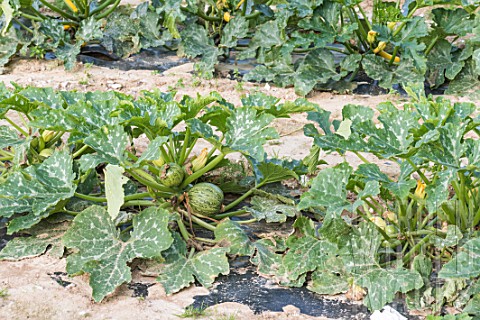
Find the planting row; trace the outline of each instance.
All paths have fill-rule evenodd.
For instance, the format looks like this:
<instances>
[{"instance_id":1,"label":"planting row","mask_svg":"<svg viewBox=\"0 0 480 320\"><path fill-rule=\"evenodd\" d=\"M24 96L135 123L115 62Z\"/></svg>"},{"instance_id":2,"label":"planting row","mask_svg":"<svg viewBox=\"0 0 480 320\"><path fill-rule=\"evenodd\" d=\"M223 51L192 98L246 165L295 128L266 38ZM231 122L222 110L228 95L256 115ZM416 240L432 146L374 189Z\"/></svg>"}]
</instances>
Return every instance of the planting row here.
<instances>
[{"instance_id":1,"label":"planting row","mask_svg":"<svg viewBox=\"0 0 480 320\"><path fill-rule=\"evenodd\" d=\"M478 174L480 166L479 118L474 115L475 105L471 103L453 103L442 98L425 98L422 84L409 86L410 101L399 107L387 102L378 105L379 117L368 107L348 105L343 108L342 119L331 120L330 113L304 99L281 103L276 98L257 93L242 97L242 105L234 106L215 92L205 96L175 98L175 93L146 91L138 98L116 92L77 92L17 86L12 90L0 86L0 118L8 124L0 126L0 216L7 219L8 234L27 235L13 239L0 253L0 259L12 260L44 254L67 258L67 270L70 275L89 273L94 301L101 301L121 284L131 280L130 262L136 259L149 260L168 295L177 292L196 281L209 288L218 274L229 274L229 259L247 255L259 273L284 286L304 286L320 294L348 293L362 299L369 310L377 310L393 300L397 293L404 293L410 310L426 309L436 314L447 304L473 316L480 316L480 240L478 236L480 217L480 198ZM307 112L312 123L305 126L304 133L315 140L310 153L303 161L271 158L266 155L262 145L279 137L271 122L297 112ZM253 235L245 225L260 223L293 223L290 236L273 235L262 239ZM307 189L299 198L268 192L270 184L298 180L302 176L311 177ZM365 162L354 169L346 162L320 170L322 150L359 157ZM367 153L398 163L400 168L399 177L391 178L363 156ZM239 154L245 162L232 162L225 157L233 152ZM138 150L137 138L149 140L146 150ZM194 147L201 141L210 145L201 151Z\"/></svg>"},{"instance_id":2,"label":"planting row","mask_svg":"<svg viewBox=\"0 0 480 320\"><path fill-rule=\"evenodd\" d=\"M379 85L385 88L408 82L426 81L429 87L437 88L448 82L448 92L474 92L480 85L480 16L477 9L480 3L476 0L405 1L402 6L399 2L375 1L368 12L362 0L284 1L221 0L217 1L191 0L184 2L177 0L142 2L135 8L119 6L119 0L92 1L88 0L24 1L7 0L2 3L0 25L2 36L0 42L0 66L5 65L16 52L23 56L43 58L46 53L53 52L57 58L64 61L67 69L72 68L84 44L99 43L118 58L130 56L144 48L163 46L174 51L179 55L197 59L195 70L201 77L212 78L216 64L221 60L230 59L242 60L249 59L257 66L244 77L249 81L269 81L281 86L294 86L298 94L305 95L316 87L325 89L348 90L352 88L352 82L359 73L379 81Z\"/></svg>"}]
</instances>

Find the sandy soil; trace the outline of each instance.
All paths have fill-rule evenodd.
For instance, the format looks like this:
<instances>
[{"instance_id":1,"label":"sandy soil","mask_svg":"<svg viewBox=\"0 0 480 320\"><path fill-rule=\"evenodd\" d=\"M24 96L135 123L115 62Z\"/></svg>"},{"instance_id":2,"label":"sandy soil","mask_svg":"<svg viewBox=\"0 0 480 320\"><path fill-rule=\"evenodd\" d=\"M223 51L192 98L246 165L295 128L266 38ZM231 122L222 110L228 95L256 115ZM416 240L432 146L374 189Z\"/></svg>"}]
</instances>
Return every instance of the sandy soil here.
<instances>
[{"instance_id":1,"label":"sandy soil","mask_svg":"<svg viewBox=\"0 0 480 320\"><path fill-rule=\"evenodd\" d=\"M177 315L182 314L185 307L193 302L193 296L209 292L203 288L191 288L169 297L166 296L161 286L157 284L149 288L149 295L146 299L132 298L130 292L125 284L110 298L99 304L93 303L90 298L91 293L86 276L71 278L63 275L63 279L73 283L64 288L54 281L48 273L65 271L65 261L46 256L36 258L13 262L0 262L0 291L5 290L6 296L0 298L0 319L131 319L133 315L137 319L178 319ZM74 72L67 72L55 61L20 60L10 64L6 69L6 73L0 75L0 80L8 84L12 81L22 85L49 86L56 89L89 91L96 90L116 90L135 95L139 94L141 90L157 88L164 91L171 89L177 90L179 95L187 94L191 95L206 94L213 90L217 91L229 101L239 104L241 96L256 91L260 91L285 100L293 100L297 98L292 88L286 89L248 83L240 83L226 79L200 80L192 76L192 64L186 64L172 69L162 74L141 70L127 72L92 66L86 67L80 64ZM274 125L282 137L277 141L272 141L267 148L269 154L299 159L308 154L312 141L303 135L303 127L308 121L305 114L298 114L289 119L278 120ZM206 319L316 319L298 313L298 309L288 306L283 313L268 313L255 316L248 307L232 303L224 303L208 309ZM380 102L388 100L399 102L402 98L395 95L372 96L354 95L337 95L330 93L315 92L307 98L311 101L317 103L323 108L332 112L332 116L338 119L341 115L341 107L347 104L359 104L374 107ZM395 175L397 168L394 164L376 159L371 159L381 165L391 176ZM334 154L325 156L326 161L332 164L345 160ZM151 283L155 282L153 278L142 278L134 273L135 281ZM346 160L355 166L361 161L355 156L347 155Z\"/></svg>"}]
</instances>

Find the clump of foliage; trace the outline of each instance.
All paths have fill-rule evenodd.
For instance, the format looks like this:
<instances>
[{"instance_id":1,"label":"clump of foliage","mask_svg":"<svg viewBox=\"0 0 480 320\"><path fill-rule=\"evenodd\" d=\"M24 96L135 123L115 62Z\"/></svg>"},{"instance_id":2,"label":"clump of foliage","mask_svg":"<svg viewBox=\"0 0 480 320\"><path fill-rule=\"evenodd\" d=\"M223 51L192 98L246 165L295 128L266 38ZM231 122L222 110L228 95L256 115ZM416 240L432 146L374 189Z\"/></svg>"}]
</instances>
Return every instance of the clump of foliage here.
<instances>
[{"instance_id":1,"label":"clump of foliage","mask_svg":"<svg viewBox=\"0 0 480 320\"><path fill-rule=\"evenodd\" d=\"M131 278L130 262L135 258L157 263L158 280L170 295L196 281L209 287L217 275L229 273L228 257L247 256L260 274L284 286L303 287L320 294L359 293L369 310L379 310L402 292L410 309L426 309L438 314L446 304L463 310L466 318L480 315L479 179L480 121L473 103L453 103L443 98L425 98L423 84L409 86L410 101L399 108L388 101L378 106L379 116L367 107L352 105L344 106L341 120L330 120L330 113L303 99L282 103L275 98L258 93L243 97L241 106L235 107L216 93L193 98L186 96L177 102L173 93L145 92L138 98L115 92L95 92L83 93L34 88L1 89L0 114L10 125L0 127L0 214L9 219L7 233L23 233L30 236L14 238L0 253L0 259L17 259L42 254L49 248L49 254L59 257L66 255L68 274L89 273L94 299L99 301ZM269 124L276 118L305 110L313 123L305 126L304 133L315 141L311 153L302 161L288 161L266 157L262 144L278 135ZM353 169L347 161L319 171L297 203L292 199L260 189L268 184L303 175L317 168L321 151L356 154L364 163ZM294 220L291 234L284 236L252 237L242 225L256 221L285 222L289 216ZM391 177L364 157L366 153L399 165L399 176ZM252 176L246 175L241 166L227 161L224 156L236 152L247 158ZM149 146L140 153L135 142L141 135L149 140ZM193 156L194 145L207 141L210 146ZM222 203L224 191L236 196L228 203ZM21 124L11 120L14 113L19 113ZM249 206L237 207L248 198Z\"/></svg>"},{"instance_id":2,"label":"clump of foliage","mask_svg":"<svg viewBox=\"0 0 480 320\"><path fill-rule=\"evenodd\" d=\"M135 258L158 259L166 264L158 279L169 293L174 293L191 284L195 279L206 286L210 286L217 275L230 272L226 254L253 253L253 246L243 246L250 241L239 225L264 219L282 221L296 213L293 203L284 204L266 192L256 196L257 202L250 220L234 221L228 218L250 213L236 207L241 201L257 192L263 185L297 177L308 169L300 162L266 158L263 146L267 140L278 138L277 131L269 125L276 118L289 117L290 113L314 110L305 99L282 103L277 99L258 93L242 98L242 106L236 108L215 92L206 96L184 97L179 101L175 101L175 93L145 92L138 99L116 92L56 92L49 88L17 87L11 92L3 84L0 88L0 117L10 124L0 126L0 217L9 218L7 234L26 233L32 236L13 239L0 253L2 259L13 259L41 254L50 246L53 256L63 256L64 246L71 249L67 268L68 274L89 273L94 299L100 301L122 283L131 279L128 263ZM237 179L217 185L202 181L217 170L225 172L237 167L224 157L232 153L243 155L253 167L253 176L247 178L244 173L236 174ZM135 143L138 136L150 141L145 151L139 152ZM210 145L196 156L191 152L200 140ZM223 204L223 193L232 190L237 194L235 200ZM268 211L269 204L283 206L283 211ZM12 114L17 116L18 121L11 120Z\"/></svg>"},{"instance_id":3,"label":"clump of foliage","mask_svg":"<svg viewBox=\"0 0 480 320\"><path fill-rule=\"evenodd\" d=\"M480 16L478 12L479 1L406 1L402 6L399 2L374 1L372 12L364 12L362 0L284 1L220 0L216 2L201 0L188 1L167 0L144 2L134 9L122 7L112 11L117 2L113 3L106 12L97 12L107 1L90 11L71 13L63 21L37 14L31 2L26 8L4 1L2 28L4 41L0 44L4 49L0 56L0 65L4 65L19 48L22 53L29 46L34 53L40 49L53 52L71 68L83 42L99 42L118 57L124 57L153 46L167 46L182 56L200 59L195 64L196 73L205 78L212 78L217 62L227 58L250 59L257 65L244 79L251 81L269 81L281 86L294 86L298 94L305 95L316 87L330 89L353 89L352 82L360 71L365 73L385 88L414 81L426 81L431 88L437 88L448 82L448 92L473 92L480 84ZM72 31L64 32L62 23L73 27ZM416 14L420 8L427 13L425 17ZM19 43L18 48L10 43Z\"/></svg>"}]
</instances>

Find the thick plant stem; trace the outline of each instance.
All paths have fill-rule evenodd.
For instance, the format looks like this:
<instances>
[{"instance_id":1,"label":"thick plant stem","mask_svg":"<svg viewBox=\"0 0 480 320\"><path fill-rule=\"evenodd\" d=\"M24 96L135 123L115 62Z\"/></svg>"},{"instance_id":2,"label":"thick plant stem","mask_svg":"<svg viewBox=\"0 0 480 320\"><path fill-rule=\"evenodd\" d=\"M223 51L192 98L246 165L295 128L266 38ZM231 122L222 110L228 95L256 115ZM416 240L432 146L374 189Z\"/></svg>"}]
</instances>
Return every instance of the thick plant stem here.
<instances>
[{"instance_id":1,"label":"thick plant stem","mask_svg":"<svg viewBox=\"0 0 480 320\"><path fill-rule=\"evenodd\" d=\"M399 48L398 46L395 46L394 51L393 50L392 56L389 62L389 66L393 65L394 62L396 57L397 57L397 55Z\"/></svg>"},{"instance_id":2,"label":"thick plant stem","mask_svg":"<svg viewBox=\"0 0 480 320\"><path fill-rule=\"evenodd\" d=\"M253 223L259 221L255 218L247 220L234 221L237 223L240 224L246 224Z\"/></svg>"},{"instance_id":3,"label":"thick plant stem","mask_svg":"<svg viewBox=\"0 0 480 320\"><path fill-rule=\"evenodd\" d=\"M352 152L361 160L366 164L370 164L370 161L369 161L362 155L357 151Z\"/></svg>"},{"instance_id":4,"label":"thick plant stem","mask_svg":"<svg viewBox=\"0 0 480 320\"><path fill-rule=\"evenodd\" d=\"M238 210L236 211L229 212L221 214L220 214L213 216L214 219L219 220L229 217L237 216L242 215L248 213L248 211L244 210Z\"/></svg>"},{"instance_id":5,"label":"thick plant stem","mask_svg":"<svg viewBox=\"0 0 480 320\"><path fill-rule=\"evenodd\" d=\"M15 18L13 18L16 23L26 31L30 33L31 34L35 33L18 19L14 17ZM41 22L41 19L40 20Z\"/></svg>"},{"instance_id":6,"label":"thick plant stem","mask_svg":"<svg viewBox=\"0 0 480 320\"><path fill-rule=\"evenodd\" d=\"M187 230L181 218L178 218L177 221L176 221L179 228L180 233L185 241L189 241L191 237L191 236Z\"/></svg>"},{"instance_id":7,"label":"thick plant stem","mask_svg":"<svg viewBox=\"0 0 480 320\"><path fill-rule=\"evenodd\" d=\"M173 195L174 191L169 188L154 181L152 177L146 173L141 170L129 169L126 171L139 182L154 189L159 191L168 193ZM140 173L143 172L143 174Z\"/></svg>"},{"instance_id":8,"label":"thick plant stem","mask_svg":"<svg viewBox=\"0 0 480 320\"><path fill-rule=\"evenodd\" d=\"M368 30L372 30L372 24L371 26L370 22L367 17L365 12L362 7L358 4L357 3L357 8L358 8L361 14L364 19L365 23L366 23L368 28L370 29Z\"/></svg>"},{"instance_id":9,"label":"thick plant stem","mask_svg":"<svg viewBox=\"0 0 480 320\"><path fill-rule=\"evenodd\" d=\"M191 129L188 127L187 126L184 139L182 147L178 158L179 160L179 164L182 165L183 165L185 161L187 156L186 155L187 147L190 141Z\"/></svg>"},{"instance_id":10,"label":"thick plant stem","mask_svg":"<svg viewBox=\"0 0 480 320\"><path fill-rule=\"evenodd\" d=\"M206 229L211 231L215 231L216 228L208 223L202 220L194 215L190 215L191 220L200 226Z\"/></svg>"},{"instance_id":11,"label":"thick plant stem","mask_svg":"<svg viewBox=\"0 0 480 320\"><path fill-rule=\"evenodd\" d=\"M430 240L430 235L428 235L423 238L414 246L412 248L402 259L403 263L404 264L408 263L412 255L415 254L418 249L419 249L426 243Z\"/></svg>"},{"instance_id":12,"label":"thick plant stem","mask_svg":"<svg viewBox=\"0 0 480 320\"><path fill-rule=\"evenodd\" d=\"M115 1L113 0L105 0L103 3L90 12L90 16L94 15L101 12L102 11L107 7L113 3Z\"/></svg>"},{"instance_id":13,"label":"thick plant stem","mask_svg":"<svg viewBox=\"0 0 480 320\"><path fill-rule=\"evenodd\" d=\"M100 19L104 18L110 15L116 8L119 5L120 1L121 0L116 0L109 9L98 15L94 17L99 20Z\"/></svg>"},{"instance_id":14,"label":"thick plant stem","mask_svg":"<svg viewBox=\"0 0 480 320\"><path fill-rule=\"evenodd\" d=\"M8 117L4 116L4 120L5 120L11 125L18 131L23 135L26 137L30 136L29 135L26 131L19 126L10 119Z\"/></svg>"},{"instance_id":15,"label":"thick plant stem","mask_svg":"<svg viewBox=\"0 0 480 320\"><path fill-rule=\"evenodd\" d=\"M45 0L40 0L41 3L53 11L59 14L63 17L67 18L71 20L78 21L78 17L67 12L59 8Z\"/></svg>"},{"instance_id":16,"label":"thick plant stem","mask_svg":"<svg viewBox=\"0 0 480 320\"><path fill-rule=\"evenodd\" d=\"M428 179L420 170L410 158L406 158L406 160L419 175L425 183L426 184L428 185L432 183L428 180Z\"/></svg>"},{"instance_id":17,"label":"thick plant stem","mask_svg":"<svg viewBox=\"0 0 480 320\"><path fill-rule=\"evenodd\" d=\"M157 204L156 203L149 200L131 200L133 201L128 201L123 204L122 207L143 206L157 206Z\"/></svg>"},{"instance_id":18,"label":"thick plant stem","mask_svg":"<svg viewBox=\"0 0 480 320\"><path fill-rule=\"evenodd\" d=\"M43 19L39 17L28 14L23 12L19 12L19 13L21 16L31 20L39 22L43 21Z\"/></svg>"},{"instance_id":19,"label":"thick plant stem","mask_svg":"<svg viewBox=\"0 0 480 320\"><path fill-rule=\"evenodd\" d=\"M14 157L14 153L12 153L8 151L0 149L0 155L7 157Z\"/></svg>"},{"instance_id":20,"label":"thick plant stem","mask_svg":"<svg viewBox=\"0 0 480 320\"><path fill-rule=\"evenodd\" d=\"M224 153L221 153L218 155L204 167L186 178L180 187L180 189L184 189L187 185L201 177L204 174L215 168L220 162L224 159L225 155Z\"/></svg>"},{"instance_id":21,"label":"thick plant stem","mask_svg":"<svg viewBox=\"0 0 480 320\"><path fill-rule=\"evenodd\" d=\"M87 145L83 145L79 150L74 153L73 154L72 156L74 159L83 154L83 152L84 152L90 147Z\"/></svg>"},{"instance_id":22,"label":"thick plant stem","mask_svg":"<svg viewBox=\"0 0 480 320\"><path fill-rule=\"evenodd\" d=\"M82 199L94 202L105 202L108 200L107 199L103 197L98 197L79 193L75 192L74 196ZM150 196L150 193L146 192L142 192L144 193L137 193L132 195L128 195L124 197L124 201L143 199Z\"/></svg>"},{"instance_id":23,"label":"thick plant stem","mask_svg":"<svg viewBox=\"0 0 480 320\"><path fill-rule=\"evenodd\" d=\"M254 191L264 185L262 184L264 183L259 183L258 185L244 193L241 197L237 198L237 199L226 206L225 205L224 211L228 211L235 207L237 205L242 201L251 195Z\"/></svg>"}]
</instances>

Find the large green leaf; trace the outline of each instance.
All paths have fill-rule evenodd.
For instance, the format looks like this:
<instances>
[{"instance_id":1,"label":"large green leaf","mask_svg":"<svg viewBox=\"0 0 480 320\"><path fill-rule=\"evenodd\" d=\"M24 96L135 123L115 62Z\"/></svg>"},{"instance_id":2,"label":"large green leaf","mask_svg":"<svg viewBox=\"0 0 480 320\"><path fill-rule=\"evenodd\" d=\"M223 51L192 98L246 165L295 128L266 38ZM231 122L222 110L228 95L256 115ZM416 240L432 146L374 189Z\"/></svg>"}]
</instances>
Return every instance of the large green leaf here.
<instances>
[{"instance_id":1,"label":"large green leaf","mask_svg":"<svg viewBox=\"0 0 480 320\"><path fill-rule=\"evenodd\" d=\"M307 287L309 290L319 294L324 294L333 295L341 293L347 292L349 288L349 283L344 266L343 265L343 261L338 257L330 257L324 261L323 265L318 267L312 274L309 282Z\"/></svg>"},{"instance_id":2,"label":"large green leaf","mask_svg":"<svg viewBox=\"0 0 480 320\"><path fill-rule=\"evenodd\" d=\"M360 275L355 277L355 283L360 286L368 289L368 293L364 298L364 304L372 311L382 309L385 305L393 300L397 292L407 293L408 292L415 289L420 289L423 285L422 279L418 272L401 268L393 269L372 268Z\"/></svg>"},{"instance_id":3,"label":"large green leaf","mask_svg":"<svg viewBox=\"0 0 480 320\"><path fill-rule=\"evenodd\" d=\"M239 15L231 19L228 23L223 30L223 34L221 40L220 46L223 46L229 48L235 47L237 44L237 40L246 37L248 32L249 26L248 20L243 17Z\"/></svg>"},{"instance_id":4,"label":"large green leaf","mask_svg":"<svg viewBox=\"0 0 480 320\"><path fill-rule=\"evenodd\" d=\"M4 125L0 126L0 149L2 149L10 146L14 146L21 143L24 139L20 139L18 133L8 126L2 126Z\"/></svg>"},{"instance_id":5,"label":"large green leaf","mask_svg":"<svg viewBox=\"0 0 480 320\"><path fill-rule=\"evenodd\" d=\"M312 180L312 184L310 190L302 194L300 201L297 208L301 210L309 208L326 208L328 214L340 215L343 210L352 210L352 205L347 199L347 192L346 188L347 182L352 170L347 164L343 164L341 167L329 168L323 170Z\"/></svg>"},{"instance_id":6,"label":"large green leaf","mask_svg":"<svg viewBox=\"0 0 480 320\"><path fill-rule=\"evenodd\" d=\"M0 38L0 67L2 67L9 62L10 58L16 53L17 49L17 45L16 45L18 41L14 31L14 28L10 28L10 31L5 35L3 31L2 30L2 35Z\"/></svg>"},{"instance_id":7,"label":"large green leaf","mask_svg":"<svg viewBox=\"0 0 480 320\"><path fill-rule=\"evenodd\" d=\"M63 238L64 245L78 251L70 256L67 262L67 270L71 275L83 271L90 273L90 284L93 290L93 297L96 302L100 301L107 295L111 293L121 284L131 280L131 271L127 264L135 258L150 258L159 257L163 251L169 248L173 241L172 237L168 229L169 214L165 209L151 207L133 217L133 231L129 240L124 243L120 238L120 232L116 229L112 219L104 208L95 206L87 209L75 217L72 227L67 231Z\"/></svg>"},{"instance_id":8,"label":"large green leaf","mask_svg":"<svg viewBox=\"0 0 480 320\"><path fill-rule=\"evenodd\" d=\"M52 156L45 160L42 164L28 167L24 172L13 172L5 181L0 184L0 216L9 217L15 213L30 212L37 216L41 215L61 201L72 197L76 187L73 182L75 176L72 169L73 164L71 156L66 152L56 152Z\"/></svg>"},{"instance_id":9,"label":"large green leaf","mask_svg":"<svg viewBox=\"0 0 480 320\"><path fill-rule=\"evenodd\" d=\"M93 149L98 153L94 156L99 162L97 163L105 162L116 165L120 164L125 158L125 150L129 142L129 139L122 126L117 125L117 126L108 127L106 126L98 130L84 140L84 143Z\"/></svg>"},{"instance_id":10,"label":"large green leaf","mask_svg":"<svg viewBox=\"0 0 480 320\"><path fill-rule=\"evenodd\" d=\"M224 246L229 248L229 254L234 255L246 256L250 256L254 253L254 248L249 238L245 232L238 223L227 218L219 223L214 231L215 235L215 239Z\"/></svg>"},{"instance_id":11,"label":"large green leaf","mask_svg":"<svg viewBox=\"0 0 480 320\"><path fill-rule=\"evenodd\" d=\"M295 79L295 90L301 95L305 95L311 91L317 83L325 83L330 80L338 81L341 77L346 75L346 73L339 73L337 72L333 54L328 49L315 49L307 54L296 70Z\"/></svg>"},{"instance_id":12,"label":"large green leaf","mask_svg":"<svg viewBox=\"0 0 480 320\"><path fill-rule=\"evenodd\" d=\"M195 71L199 73L202 77L211 78L213 75L214 66L218 60L218 56L222 53L219 49L213 45L213 40L208 35L206 29L194 23L190 23L181 33L181 37L182 41L179 48L179 53L188 57L193 58L201 55L201 61L195 64Z\"/></svg>"},{"instance_id":13,"label":"large green leaf","mask_svg":"<svg viewBox=\"0 0 480 320\"><path fill-rule=\"evenodd\" d=\"M41 255L50 247L49 254L59 258L63 256L64 248L62 241L61 243L61 238L69 226L68 223L56 224L51 224L47 222L38 224L27 232L31 235L27 237L17 237L8 242L4 249L0 253L0 260L16 260L25 258L29 258Z\"/></svg>"},{"instance_id":14,"label":"large green leaf","mask_svg":"<svg viewBox=\"0 0 480 320\"><path fill-rule=\"evenodd\" d=\"M323 264L330 255L335 255L337 248L335 245L325 240L320 240L310 235L305 235L301 237L294 239L294 241L290 241L289 249L283 258L282 263L285 269L285 274L288 278L288 280L295 281L304 273L315 270L318 266Z\"/></svg>"},{"instance_id":15,"label":"large green leaf","mask_svg":"<svg viewBox=\"0 0 480 320\"><path fill-rule=\"evenodd\" d=\"M174 262L166 265L162 273L157 279L162 285L168 295L179 291L188 286L196 280L206 287L210 287L216 278L220 273L225 275L229 273L229 264L226 255L228 248L214 248L196 254L192 257L186 257L182 255L178 255Z\"/></svg>"},{"instance_id":16,"label":"large green leaf","mask_svg":"<svg viewBox=\"0 0 480 320\"><path fill-rule=\"evenodd\" d=\"M258 220L266 219L265 220L267 223L276 222L285 222L288 217L293 217L299 214L300 212L296 210L295 206L290 204L286 204L276 200L258 196L254 196L250 201L251 207L244 208L249 212Z\"/></svg>"},{"instance_id":17,"label":"large green leaf","mask_svg":"<svg viewBox=\"0 0 480 320\"><path fill-rule=\"evenodd\" d=\"M278 249L279 241L275 241L281 239L259 239L254 244L256 251L255 255L251 259L252 264L257 265L257 271L260 275L267 276L275 276L282 265L282 255L276 252Z\"/></svg>"},{"instance_id":18,"label":"large green leaf","mask_svg":"<svg viewBox=\"0 0 480 320\"><path fill-rule=\"evenodd\" d=\"M362 65L368 76L376 80L379 80L379 86L390 89L393 84L406 84L412 82L422 82L424 79L423 75L415 66L411 60L402 60L398 66L389 66L388 61L376 55L371 54L367 54L362 61Z\"/></svg>"},{"instance_id":19,"label":"large green leaf","mask_svg":"<svg viewBox=\"0 0 480 320\"><path fill-rule=\"evenodd\" d=\"M353 274L355 283L360 286L368 289L368 293L364 300L364 304L372 311L381 309L387 303L393 301L396 293L399 292L405 293L414 289L420 289L423 285L423 281L421 276L417 271L404 269L400 267L395 269L382 269L379 263L378 252L382 238L378 231L371 223L364 222L358 226L358 232L353 235L348 243L342 250L342 256L347 270Z\"/></svg>"},{"instance_id":20,"label":"large green leaf","mask_svg":"<svg viewBox=\"0 0 480 320\"><path fill-rule=\"evenodd\" d=\"M475 238L465 243L459 250L458 254L449 262L443 266L439 273L439 277L444 278L472 278L480 276L480 238Z\"/></svg>"},{"instance_id":21,"label":"large green leaf","mask_svg":"<svg viewBox=\"0 0 480 320\"><path fill-rule=\"evenodd\" d=\"M168 141L168 137L160 136L158 137L157 137L149 143L147 148L142 154L137 161L135 165L138 166L142 164L142 162L156 160L160 158L161 154L160 147L165 143Z\"/></svg>"},{"instance_id":22,"label":"large green leaf","mask_svg":"<svg viewBox=\"0 0 480 320\"><path fill-rule=\"evenodd\" d=\"M268 126L274 118L274 116L267 114L262 114L258 115L256 110L245 107L236 108L234 112L228 119L226 125L228 131L225 136L225 143L228 148L232 150L241 152L259 161L263 160L264 156L264 151L263 146L268 139L278 138L278 134L275 129Z\"/></svg>"}]
</instances>

